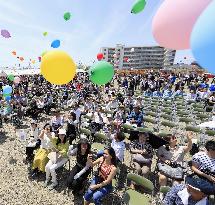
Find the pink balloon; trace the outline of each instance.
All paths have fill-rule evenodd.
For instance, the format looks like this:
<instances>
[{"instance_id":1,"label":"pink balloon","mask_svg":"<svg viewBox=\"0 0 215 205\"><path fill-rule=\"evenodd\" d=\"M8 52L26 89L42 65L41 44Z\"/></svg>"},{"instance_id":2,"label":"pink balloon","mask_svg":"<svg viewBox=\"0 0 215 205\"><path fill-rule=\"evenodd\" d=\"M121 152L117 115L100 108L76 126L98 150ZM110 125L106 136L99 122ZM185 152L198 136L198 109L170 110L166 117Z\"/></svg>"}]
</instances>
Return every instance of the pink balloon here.
<instances>
[{"instance_id":1,"label":"pink balloon","mask_svg":"<svg viewBox=\"0 0 215 205\"><path fill-rule=\"evenodd\" d=\"M198 18L206 7L213 0L165 0L158 10L153 20L152 29L154 37L158 44L161 46L172 49L190 49L190 38L193 27Z\"/></svg>"},{"instance_id":2,"label":"pink balloon","mask_svg":"<svg viewBox=\"0 0 215 205\"><path fill-rule=\"evenodd\" d=\"M14 79L14 83L18 83L17 84L20 82L20 78L19 77L15 77Z\"/></svg>"}]
</instances>

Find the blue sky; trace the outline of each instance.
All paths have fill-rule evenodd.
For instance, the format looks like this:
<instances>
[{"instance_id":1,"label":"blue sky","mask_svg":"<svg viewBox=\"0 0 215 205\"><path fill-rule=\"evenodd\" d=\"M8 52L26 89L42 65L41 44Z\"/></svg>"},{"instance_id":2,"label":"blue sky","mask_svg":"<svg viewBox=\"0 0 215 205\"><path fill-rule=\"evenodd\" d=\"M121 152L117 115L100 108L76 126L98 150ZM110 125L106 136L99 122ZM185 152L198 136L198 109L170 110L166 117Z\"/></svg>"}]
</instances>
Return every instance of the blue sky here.
<instances>
[{"instance_id":1,"label":"blue sky","mask_svg":"<svg viewBox=\"0 0 215 205\"><path fill-rule=\"evenodd\" d=\"M69 53L76 62L82 61L84 63L91 64L102 46L114 46L118 43L124 44L128 46L149 45L157 45L152 35L151 29L152 19L163 0L148 0L145 10L141 14L134 15L130 13L131 8L135 0L0 0L0 29L6 29L10 31L12 37L8 40L0 36L0 66L13 66L19 61L10 54L14 49L18 56L22 56L26 59L23 65L28 65L30 59L36 59L44 50L51 50L50 46L52 41L56 39L62 40L60 49ZM177 63L181 60L186 63L193 60L191 52L188 50L177 52ZM72 17L70 21L66 22L63 18L63 14L68 11L72 13ZM48 31L48 36L44 37L42 33ZM188 60L184 60L185 55ZM35 66L39 66L38 62Z\"/></svg>"}]
</instances>

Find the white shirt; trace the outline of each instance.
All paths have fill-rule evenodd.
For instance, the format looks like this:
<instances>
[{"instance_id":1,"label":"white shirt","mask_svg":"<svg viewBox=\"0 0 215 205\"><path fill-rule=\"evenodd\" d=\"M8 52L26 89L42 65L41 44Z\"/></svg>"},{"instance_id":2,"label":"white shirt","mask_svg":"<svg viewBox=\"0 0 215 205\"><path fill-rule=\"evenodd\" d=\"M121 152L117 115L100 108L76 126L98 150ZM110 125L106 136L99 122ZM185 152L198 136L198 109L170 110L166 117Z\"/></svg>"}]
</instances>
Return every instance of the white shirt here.
<instances>
[{"instance_id":1,"label":"white shirt","mask_svg":"<svg viewBox=\"0 0 215 205\"><path fill-rule=\"evenodd\" d=\"M80 117L82 112L81 111L79 107L77 110L76 109L74 113L76 114L76 119L79 123L80 120Z\"/></svg>"},{"instance_id":2,"label":"white shirt","mask_svg":"<svg viewBox=\"0 0 215 205\"><path fill-rule=\"evenodd\" d=\"M124 141L118 142L114 139L113 138L111 145L111 146L115 151L115 153L117 157L120 161L123 161L124 157L125 144Z\"/></svg>"},{"instance_id":3,"label":"white shirt","mask_svg":"<svg viewBox=\"0 0 215 205\"><path fill-rule=\"evenodd\" d=\"M33 136L35 141L36 140L37 140L39 136L39 129L37 126L34 130L31 126L30 132L30 136Z\"/></svg>"},{"instance_id":4,"label":"white shirt","mask_svg":"<svg viewBox=\"0 0 215 205\"><path fill-rule=\"evenodd\" d=\"M50 139L47 135L47 134L44 133L43 139L41 139L41 144L40 148L49 149L51 149L53 147L52 143ZM55 136L54 132L51 133L51 138L54 138Z\"/></svg>"}]
</instances>

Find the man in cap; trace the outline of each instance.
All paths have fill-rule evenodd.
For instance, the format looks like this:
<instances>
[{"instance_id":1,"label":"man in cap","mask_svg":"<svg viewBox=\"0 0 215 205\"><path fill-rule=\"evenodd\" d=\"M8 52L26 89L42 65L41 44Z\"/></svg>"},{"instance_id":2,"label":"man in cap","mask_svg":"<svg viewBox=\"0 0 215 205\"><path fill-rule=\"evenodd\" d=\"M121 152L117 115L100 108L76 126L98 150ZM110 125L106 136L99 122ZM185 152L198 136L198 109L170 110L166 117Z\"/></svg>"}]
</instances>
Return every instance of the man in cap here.
<instances>
[{"instance_id":1,"label":"man in cap","mask_svg":"<svg viewBox=\"0 0 215 205\"><path fill-rule=\"evenodd\" d=\"M171 188L171 189L167 194L163 202L164 205L211 205L213 204L209 202L208 197L209 195L213 195L215 192L215 188L211 187L209 187L201 181L199 177L196 175L192 175L194 176L188 176L186 179L186 184L183 184L177 185Z\"/></svg>"}]
</instances>

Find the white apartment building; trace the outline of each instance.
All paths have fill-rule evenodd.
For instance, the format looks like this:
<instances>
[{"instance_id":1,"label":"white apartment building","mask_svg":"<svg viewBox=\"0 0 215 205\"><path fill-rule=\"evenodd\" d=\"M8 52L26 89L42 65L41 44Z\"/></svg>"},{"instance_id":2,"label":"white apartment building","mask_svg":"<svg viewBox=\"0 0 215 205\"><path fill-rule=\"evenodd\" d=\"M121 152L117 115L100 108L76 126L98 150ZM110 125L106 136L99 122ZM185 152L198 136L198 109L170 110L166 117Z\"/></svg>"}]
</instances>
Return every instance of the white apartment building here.
<instances>
[{"instance_id":1,"label":"white apartment building","mask_svg":"<svg viewBox=\"0 0 215 205\"><path fill-rule=\"evenodd\" d=\"M156 46L140 47L142 46L125 47L124 45L118 44L117 43L116 47L102 47L100 51L104 56L104 60L108 62L110 62L114 65L115 69L149 69L153 68L162 69L168 69L168 67L172 66L174 62L175 56L176 51L163 48L163 47Z\"/></svg>"}]
</instances>

